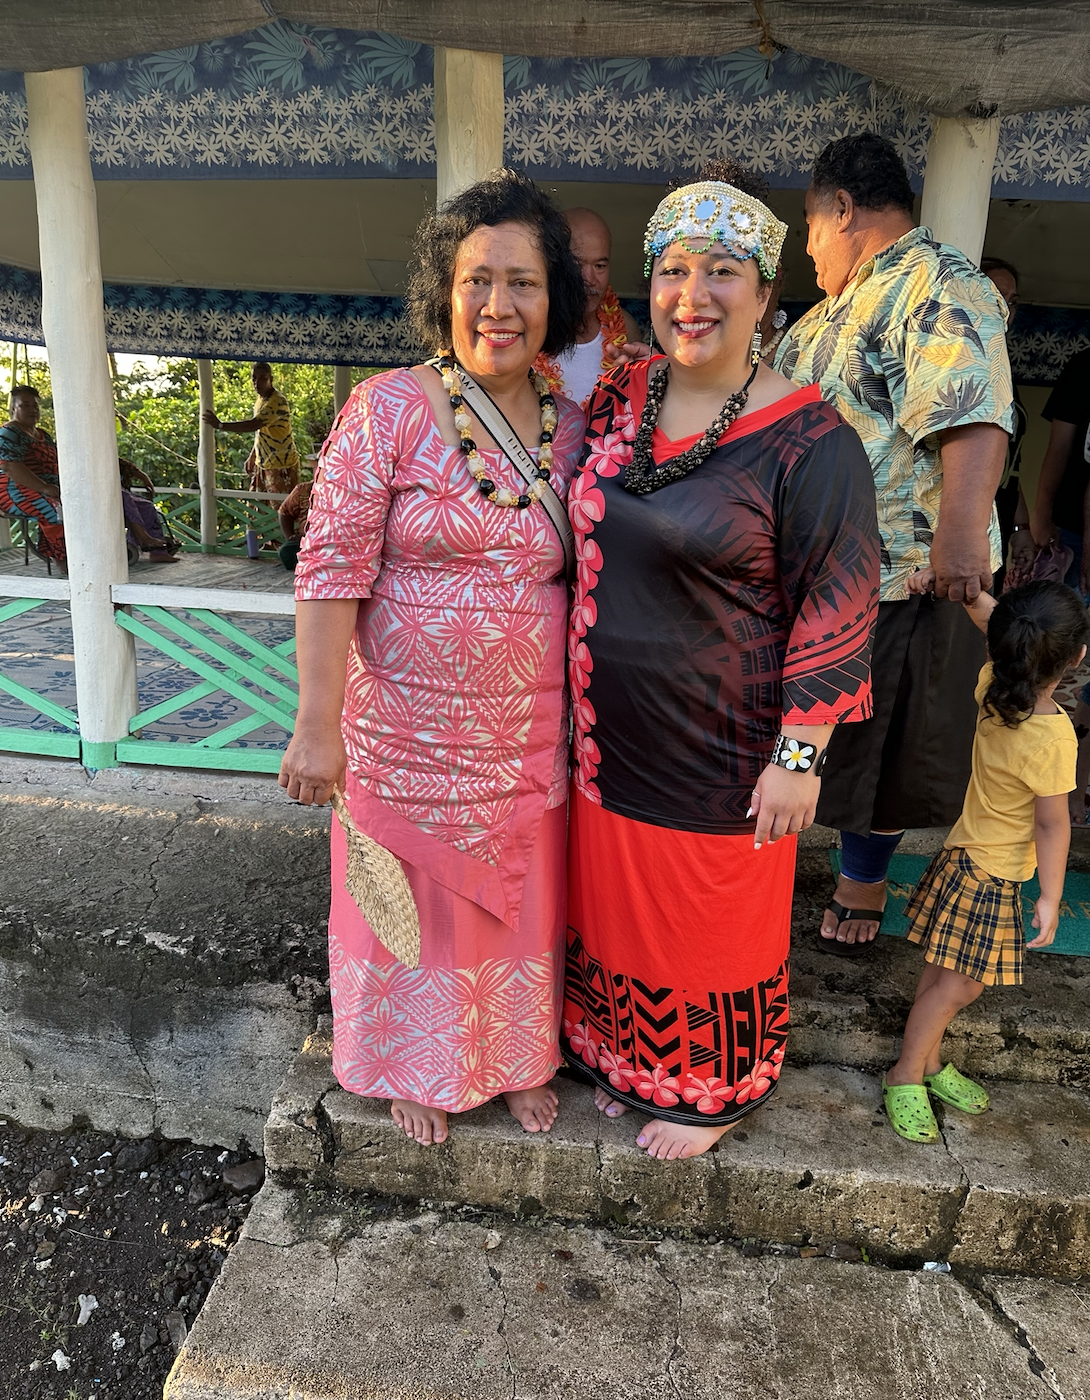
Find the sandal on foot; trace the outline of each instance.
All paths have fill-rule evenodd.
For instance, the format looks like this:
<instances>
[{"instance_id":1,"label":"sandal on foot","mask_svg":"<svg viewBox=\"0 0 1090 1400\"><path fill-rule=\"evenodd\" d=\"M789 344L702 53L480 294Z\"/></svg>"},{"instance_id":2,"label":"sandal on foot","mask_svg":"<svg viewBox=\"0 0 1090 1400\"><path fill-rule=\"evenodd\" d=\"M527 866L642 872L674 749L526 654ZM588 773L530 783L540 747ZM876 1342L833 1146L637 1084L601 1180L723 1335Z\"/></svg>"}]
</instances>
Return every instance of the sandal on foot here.
<instances>
[{"instance_id":1,"label":"sandal on foot","mask_svg":"<svg viewBox=\"0 0 1090 1400\"><path fill-rule=\"evenodd\" d=\"M904 1139L919 1143L933 1143L938 1141L940 1135L937 1121L931 1107L927 1090L923 1085L888 1085L883 1077L882 1086L884 1108L894 1131Z\"/></svg>"},{"instance_id":2,"label":"sandal on foot","mask_svg":"<svg viewBox=\"0 0 1090 1400\"><path fill-rule=\"evenodd\" d=\"M818 930L818 947L831 954L846 957L857 957L866 955L875 944L877 937L861 942L848 943L832 938L827 938ZM884 911L856 909L848 908L835 899L830 899L826 906L837 918L837 929L842 924L849 921L859 921L878 922L880 932Z\"/></svg>"},{"instance_id":3,"label":"sandal on foot","mask_svg":"<svg viewBox=\"0 0 1090 1400\"><path fill-rule=\"evenodd\" d=\"M952 1063L948 1063L936 1074L923 1076L923 1084L930 1094L961 1111L970 1114L981 1114L989 1108L989 1095L984 1088L957 1070Z\"/></svg>"}]
</instances>

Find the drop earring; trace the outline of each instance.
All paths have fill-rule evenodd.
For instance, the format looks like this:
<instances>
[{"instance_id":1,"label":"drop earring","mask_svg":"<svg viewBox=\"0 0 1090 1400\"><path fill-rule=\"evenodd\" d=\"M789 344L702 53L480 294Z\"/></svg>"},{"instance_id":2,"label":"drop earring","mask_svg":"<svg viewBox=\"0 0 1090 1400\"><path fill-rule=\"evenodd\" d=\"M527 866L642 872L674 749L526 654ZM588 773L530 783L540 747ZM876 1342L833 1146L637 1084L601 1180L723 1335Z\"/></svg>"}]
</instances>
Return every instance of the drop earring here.
<instances>
[{"instance_id":1,"label":"drop earring","mask_svg":"<svg viewBox=\"0 0 1090 1400\"><path fill-rule=\"evenodd\" d=\"M753 335L751 345L751 362L753 366L759 366L761 359L761 350L763 342L762 331L758 322Z\"/></svg>"}]
</instances>

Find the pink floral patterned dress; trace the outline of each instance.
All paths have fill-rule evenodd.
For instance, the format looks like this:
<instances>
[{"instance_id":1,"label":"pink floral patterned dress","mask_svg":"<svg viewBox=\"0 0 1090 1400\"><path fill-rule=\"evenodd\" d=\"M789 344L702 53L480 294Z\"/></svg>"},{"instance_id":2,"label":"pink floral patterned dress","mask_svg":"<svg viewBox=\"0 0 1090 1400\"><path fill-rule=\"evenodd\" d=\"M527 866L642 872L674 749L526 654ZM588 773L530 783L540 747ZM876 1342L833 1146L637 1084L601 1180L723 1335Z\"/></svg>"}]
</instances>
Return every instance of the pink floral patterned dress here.
<instances>
[{"instance_id":1,"label":"pink floral patterned dress","mask_svg":"<svg viewBox=\"0 0 1090 1400\"><path fill-rule=\"evenodd\" d=\"M444 443L423 388L409 369L377 375L357 386L325 445L296 574L297 599L360 599L358 622L349 660L343 730L348 756L347 801L359 827L399 856L416 899L422 926L422 966L410 971L382 948L344 887L345 846L338 822L333 822L330 952L335 1074L343 1087L362 1096L404 1098L457 1113L506 1091L545 1084L561 1063L558 1040L566 907L564 865L568 719L564 685L567 597L560 540L541 505L517 512L483 500L458 448ZM582 445L585 418L575 404L561 398L552 483L563 498ZM492 479L515 489L521 479L501 452L483 452Z\"/></svg>"}]
</instances>

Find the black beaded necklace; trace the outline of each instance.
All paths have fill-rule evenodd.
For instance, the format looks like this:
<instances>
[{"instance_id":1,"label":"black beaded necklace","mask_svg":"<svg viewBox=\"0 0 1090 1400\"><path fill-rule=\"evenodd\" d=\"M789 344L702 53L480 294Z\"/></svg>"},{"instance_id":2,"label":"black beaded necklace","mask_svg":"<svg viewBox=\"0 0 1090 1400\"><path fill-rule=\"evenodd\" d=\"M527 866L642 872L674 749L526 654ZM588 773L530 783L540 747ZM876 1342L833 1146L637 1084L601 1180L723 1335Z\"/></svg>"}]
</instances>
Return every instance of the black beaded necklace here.
<instances>
[{"instance_id":1,"label":"black beaded necklace","mask_svg":"<svg viewBox=\"0 0 1090 1400\"><path fill-rule=\"evenodd\" d=\"M748 391L757 372L755 364L743 388L730 396L713 422L698 441L688 450L660 466L655 464L652 453L653 434L668 385L669 366L668 362L649 384L639 428L634 442L632 460L626 470L623 485L632 494L647 494L685 477L709 457L723 434L741 413L748 400Z\"/></svg>"}]
</instances>

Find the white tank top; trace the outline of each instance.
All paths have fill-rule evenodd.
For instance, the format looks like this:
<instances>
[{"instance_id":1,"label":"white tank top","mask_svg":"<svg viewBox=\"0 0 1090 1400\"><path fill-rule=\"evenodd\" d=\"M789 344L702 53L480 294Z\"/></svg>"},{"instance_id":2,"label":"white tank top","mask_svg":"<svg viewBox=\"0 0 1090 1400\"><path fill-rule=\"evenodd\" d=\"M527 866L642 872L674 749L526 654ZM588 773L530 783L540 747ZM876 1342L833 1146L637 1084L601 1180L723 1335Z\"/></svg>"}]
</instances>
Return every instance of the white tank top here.
<instances>
[{"instance_id":1,"label":"white tank top","mask_svg":"<svg viewBox=\"0 0 1090 1400\"><path fill-rule=\"evenodd\" d=\"M601 373L602 341L600 334L585 344L577 344L569 351L556 357L563 376L562 393L581 405L588 399Z\"/></svg>"}]
</instances>

